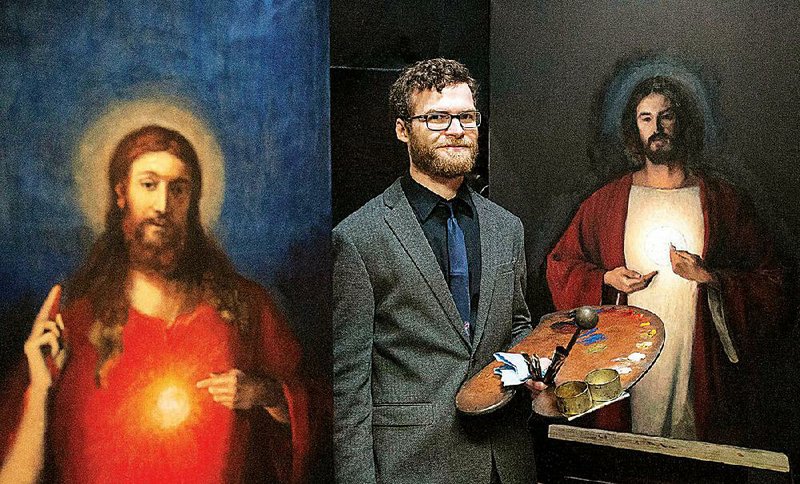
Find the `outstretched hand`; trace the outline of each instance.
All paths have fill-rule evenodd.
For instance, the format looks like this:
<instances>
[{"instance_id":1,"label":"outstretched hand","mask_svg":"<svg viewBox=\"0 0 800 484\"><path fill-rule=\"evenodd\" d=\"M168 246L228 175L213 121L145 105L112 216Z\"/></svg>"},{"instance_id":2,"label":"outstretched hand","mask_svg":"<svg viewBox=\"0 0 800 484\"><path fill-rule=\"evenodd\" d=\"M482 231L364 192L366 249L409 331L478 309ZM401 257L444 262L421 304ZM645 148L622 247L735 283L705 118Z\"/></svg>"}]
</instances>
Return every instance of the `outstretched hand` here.
<instances>
[{"instance_id":1,"label":"outstretched hand","mask_svg":"<svg viewBox=\"0 0 800 484\"><path fill-rule=\"evenodd\" d=\"M31 332L24 345L24 350L28 363L30 378L30 389L45 392L52 386L56 373L63 368L66 358L66 350L62 342L61 337L65 328L59 309L59 305L61 293L61 285L55 285L51 290L35 318ZM53 369L47 364L48 352L52 362Z\"/></svg>"},{"instance_id":2,"label":"outstretched hand","mask_svg":"<svg viewBox=\"0 0 800 484\"><path fill-rule=\"evenodd\" d=\"M206 388L212 396L214 401L228 408L246 410L256 406L269 407L279 407L283 402L283 396L281 386L276 381L266 377L257 378L246 374L240 370L235 368L221 373L210 373L208 378L197 382L197 388Z\"/></svg>"},{"instance_id":3,"label":"outstretched hand","mask_svg":"<svg viewBox=\"0 0 800 484\"><path fill-rule=\"evenodd\" d=\"M657 273L657 270L644 275L629 269L623 266L620 266L604 274L603 279L604 283L626 294L630 294L641 290L647 287Z\"/></svg>"}]
</instances>

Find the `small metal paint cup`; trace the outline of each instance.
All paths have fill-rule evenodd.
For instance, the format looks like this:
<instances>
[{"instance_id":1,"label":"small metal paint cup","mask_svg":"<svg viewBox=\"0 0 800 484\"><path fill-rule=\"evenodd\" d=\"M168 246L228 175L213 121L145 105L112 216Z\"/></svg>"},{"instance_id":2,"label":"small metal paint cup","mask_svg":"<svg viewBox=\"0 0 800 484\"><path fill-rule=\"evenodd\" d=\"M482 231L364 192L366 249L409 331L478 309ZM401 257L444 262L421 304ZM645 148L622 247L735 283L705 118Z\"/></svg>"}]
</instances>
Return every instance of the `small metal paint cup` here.
<instances>
[{"instance_id":1,"label":"small metal paint cup","mask_svg":"<svg viewBox=\"0 0 800 484\"><path fill-rule=\"evenodd\" d=\"M590 410L592 406L592 402L587 383L580 381L568 381L558 385L555 391L558 409L563 415L570 416L580 414Z\"/></svg>"},{"instance_id":2,"label":"small metal paint cup","mask_svg":"<svg viewBox=\"0 0 800 484\"><path fill-rule=\"evenodd\" d=\"M622 392L619 373L613 369L597 369L588 373L585 380L588 386L592 401L595 402L606 402L616 399Z\"/></svg>"}]
</instances>

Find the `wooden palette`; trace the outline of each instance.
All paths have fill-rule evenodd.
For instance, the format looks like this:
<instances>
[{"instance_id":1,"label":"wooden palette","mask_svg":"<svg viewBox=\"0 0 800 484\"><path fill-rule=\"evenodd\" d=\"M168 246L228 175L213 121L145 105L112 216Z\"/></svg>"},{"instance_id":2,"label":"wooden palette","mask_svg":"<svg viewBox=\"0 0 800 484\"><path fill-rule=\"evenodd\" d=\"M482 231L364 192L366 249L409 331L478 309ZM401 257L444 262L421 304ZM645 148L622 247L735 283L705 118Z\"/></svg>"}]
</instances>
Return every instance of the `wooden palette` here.
<instances>
[{"instance_id":1,"label":"wooden palette","mask_svg":"<svg viewBox=\"0 0 800 484\"><path fill-rule=\"evenodd\" d=\"M664 323L654 314L646 310L631 306L591 306L598 311L599 321L594 329L583 331L569 354L556 378L555 385L572 380L583 380L590 371L600 368L614 368L620 372L620 381L623 391L635 384L650 368L662 350L665 339ZM500 376L493 373L502 363L494 361L464 383L456 396L456 408L465 414L478 415L489 413L502 407L512 399L515 388L503 388ZM514 353L524 352L551 359L557 344L566 347L576 328L570 317L570 311L564 310L543 316L538 324L526 338L508 351ZM551 413L554 407L552 387L538 395L533 404L534 410L543 415L554 417L561 415Z\"/></svg>"}]
</instances>

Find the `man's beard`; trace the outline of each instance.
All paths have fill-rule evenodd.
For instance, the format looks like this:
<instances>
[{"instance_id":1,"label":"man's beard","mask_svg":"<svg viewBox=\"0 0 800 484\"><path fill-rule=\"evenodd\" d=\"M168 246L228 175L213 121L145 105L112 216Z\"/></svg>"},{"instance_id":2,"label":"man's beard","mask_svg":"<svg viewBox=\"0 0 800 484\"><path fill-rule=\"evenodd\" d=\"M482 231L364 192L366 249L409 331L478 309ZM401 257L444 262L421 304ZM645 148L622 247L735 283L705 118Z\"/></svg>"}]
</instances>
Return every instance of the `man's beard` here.
<instances>
[{"instance_id":1,"label":"man's beard","mask_svg":"<svg viewBox=\"0 0 800 484\"><path fill-rule=\"evenodd\" d=\"M173 275L177 270L184 252L187 237L185 226L176 223L165 217L147 218L137 222L126 212L123 223L123 229L131 267L142 270L155 272L168 276ZM152 226L160 227L158 231L148 237L146 231L152 231Z\"/></svg>"},{"instance_id":2,"label":"man's beard","mask_svg":"<svg viewBox=\"0 0 800 484\"><path fill-rule=\"evenodd\" d=\"M474 167L478 149L477 142L469 138L453 138L449 137L442 141L432 145L425 145L416 136L411 135L409 145L410 157L415 166L422 172L432 177L453 178L468 174ZM450 153L438 148L443 146L464 146L467 150Z\"/></svg>"},{"instance_id":3,"label":"man's beard","mask_svg":"<svg viewBox=\"0 0 800 484\"><path fill-rule=\"evenodd\" d=\"M654 133L648 140L643 150L645 155L653 164L660 165L673 165L683 161L685 151L682 145L676 138L664 133ZM661 140L662 144L661 148L655 148L654 143Z\"/></svg>"}]
</instances>

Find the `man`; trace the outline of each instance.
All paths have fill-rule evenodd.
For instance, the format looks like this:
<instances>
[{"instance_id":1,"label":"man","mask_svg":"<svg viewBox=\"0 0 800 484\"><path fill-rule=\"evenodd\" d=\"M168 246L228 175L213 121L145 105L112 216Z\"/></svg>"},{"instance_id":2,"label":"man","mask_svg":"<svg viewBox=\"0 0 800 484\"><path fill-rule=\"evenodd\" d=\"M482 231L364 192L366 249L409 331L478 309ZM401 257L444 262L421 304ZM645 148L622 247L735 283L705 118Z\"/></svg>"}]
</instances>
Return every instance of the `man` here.
<instances>
[{"instance_id":1,"label":"man","mask_svg":"<svg viewBox=\"0 0 800 484\"><path fill-rule=\"evenodd\" d=\"M476 84L462 63L437 58L416 63L404 71L391 88L390 98L396 119L395 136L408 146L410 172L338 225L333 232L334 260L334 367L335 457L337 482L446 483L535 482L531 442L524 423L531 404L523 399L485 419L466 418L457 414L454 399L461 384L491 361L493 353L507 348L530 332L530 317L524 298L526 271L522 227L519 219L471 190L463 181L475 164L480 116L475 107Z\"/></svg>"},{"instance_id":2,"label":"man","mask_svg":"<svg viewBox=\"0 0 800 484\"><path fill-rule=\"evenodd\" d=\"M201 178L199 159L189 141L174 130L149 125L127 135L118 145L109 167L109 204L105 230L93 247L86 262L66 284L67 305L60 311L60 286L54 287L38 314L25 348L30 379L17 387L28 390L24 399L17 393L15 404L24 406L4 423L17 431L2 443L9 445L0 479L29 482L44 478L67 482L114 480L142 482L237 482L302 480L309 443L308 401L306 391L298 379L299 347L280 312L262 287L239 276L226 256L205 233L199 221Z\"/></svg>"},{"instance_id":3,"label":"man","mask_svg":"<svg viewBox=\"0 0 800 484\"><path fill-rule=\"evenodd\" d=\"M547 258L547 279L556 308L565 309L587 304L630 304L651 310L665 322L666 342L660 358L634 390L630 400L632 431L684 439L741 442L747 429L744 396L753 388L747 385L771 325L778 321L782 303L781 275L764 232L756 223L753 208L728 185L693 168L702 150L703 130L702 119L690 94L677 82L664 76L644 80L634 88L622 116L622 135L630 158L639 164L638 170L604 186L583 202L571 223ZM612 412L599 416L602 423L621 428Z\"/></svg>"}]
</instances>

